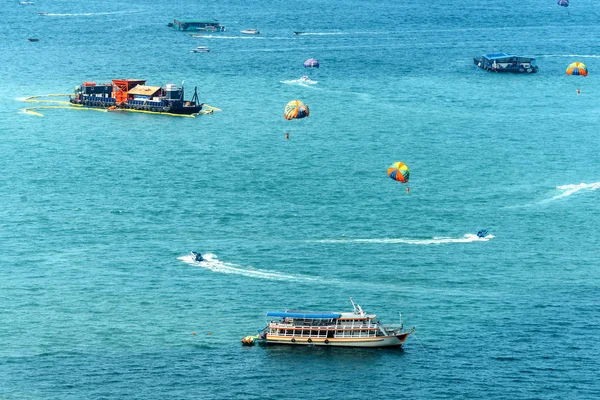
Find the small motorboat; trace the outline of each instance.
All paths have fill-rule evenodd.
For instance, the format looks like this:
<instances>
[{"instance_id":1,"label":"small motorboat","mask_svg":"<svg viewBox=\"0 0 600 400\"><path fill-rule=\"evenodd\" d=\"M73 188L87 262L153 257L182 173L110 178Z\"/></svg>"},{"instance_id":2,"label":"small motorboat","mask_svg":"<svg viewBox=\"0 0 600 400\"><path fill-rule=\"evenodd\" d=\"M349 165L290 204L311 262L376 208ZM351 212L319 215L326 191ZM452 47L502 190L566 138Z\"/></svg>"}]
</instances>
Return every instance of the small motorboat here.
<instances>
[{"instance_id":1,"label":"small motorboat","mask_svg":"<svg viewBox=\"0 0 600 400\"><path fill-rule=\"evenodd\" d=\"M31 1L20 1L19 4L24 5L32 5L35 3Z\"/></svg>"},{"instance_id":2,"label":"small motorboat","mask_svg":"<svg viewBox=\"0 0 600 400\"><path fill-rule=\"evenodd\" d=\"M304 33L305 32L297 31L292 32L296 35L300 35Z\"/></svg>"},{"instance_id":3,"label":"small motorboat","mask_svg":"<svg viewBox=\"0 0 600 400\"><path fill-rule=\"evenodd\" d=\"M200 252L191 251L191 254L193 261L198 262L200 262L205 261Z\"/></svg>"},{"instance_id":4,"label":"small motorboat","mask_svg":"<svg viewBox=\"0 0 600 400\"><path fill-rule=\"evenodd\" d=\"M260 34L260 32L256 29L245 29L240 32L244 34L253 35Z\"/></svg>"},{"instance_id":5,"label":"small motorboat","mask_svg":"<svg viewBox=\"0 0 600 400\"><path fill-rule=\"evenodd\" d=\"M488 235L488 231L486 229L482 229L477 232L477 236L480 238L484 238Z\"/></svg>"},{"instance_id":6,"label":"small motorboat","mask_svg":"<svg viewBox=\"0 0 600 400\"><path fill-rule=\"evenodd\" d=\"M28 38L28 41L33 42L39 42L39 39L37 38Z\"/></svg>"},{"instance_id":7,"label":"small motorboat","mask_svg":"<svg viewBox=\"0 0 600 400\"><path fill-rule=\"evenodd\" d=\"M42 16L46 16L50 13L46 12L37 12L37 14Z\"/></svg>"},{"instance_id":8,"label":"small motorboat","mask_svg":"<svg viewBox=\"0 0 600 400\"><path fill-rule=\"evenodd\" d=\"M191 52L198 53L205 53L210 52L210 49L207 47L203 46L199 46L191 50Z\"/></svg>"}]
</instances>

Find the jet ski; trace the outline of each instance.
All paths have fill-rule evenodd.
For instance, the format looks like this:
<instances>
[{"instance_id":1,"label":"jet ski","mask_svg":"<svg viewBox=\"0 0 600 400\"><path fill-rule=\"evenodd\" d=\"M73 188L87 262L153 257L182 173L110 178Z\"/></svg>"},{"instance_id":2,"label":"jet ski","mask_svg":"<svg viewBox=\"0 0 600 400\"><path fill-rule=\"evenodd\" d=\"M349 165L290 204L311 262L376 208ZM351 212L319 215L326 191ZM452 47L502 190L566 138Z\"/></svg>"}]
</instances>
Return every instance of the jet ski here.
<instances>
[{"instance_id":1,"label":"jet ski","mask_svg":"<svg viewBox=\"0 0 600 400\"><path fill-rule=\"evenodd\" d=\"M201 254L200 252L191 251L191 254L193 261L197 262L201 262L205 260L204 259Z\"/></svg>"},{"instance_id":2,"label":"jet ski","mask_svg":"<svg viewBox=\"0 0 600 400\"><path fill-rule=\"evenodd\" d=\"M482 229L477 232L477 236L481 238L485 238L488 234L488 231L486 229Z\"/></svg>"}]
</instances>

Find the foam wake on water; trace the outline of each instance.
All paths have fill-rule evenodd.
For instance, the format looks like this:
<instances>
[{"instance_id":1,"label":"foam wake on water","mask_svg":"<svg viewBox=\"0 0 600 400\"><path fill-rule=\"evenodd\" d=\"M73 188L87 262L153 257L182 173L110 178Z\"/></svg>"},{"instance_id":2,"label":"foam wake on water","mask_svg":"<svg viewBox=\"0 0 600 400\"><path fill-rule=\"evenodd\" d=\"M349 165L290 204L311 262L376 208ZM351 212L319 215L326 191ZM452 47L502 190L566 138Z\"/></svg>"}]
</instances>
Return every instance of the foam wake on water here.
<instances>
[{"instance_id":1,"label":"foam wake on water","mask_svg":"<svg viewBox=\"0 0 600 400\"><path fill-rule=\"evenodd\" d=\"M301 32L296 36L304 36L308 35L313 36L319 36L342 35L373 35L384 34L388 34L391 32L373 31L360 31L354 32L348 31L344 32L338 31L336 32Z\"/></svg>"},{"instance_id":2,"label":"foam wake on water","mask_svg":"<svg viewBox=\"0 0 600 400\"><path fill-rule=\"evenodd\" d=\"M313 242L333 244L356 243L366 243L389 244L429 245L435 245L455 243L486 242L493 238L493 235L487 235L485 238L479 237L475 234L466 234L462 237L434 237L430 239L420 239L398 238L380 238L358 239L345 238L343 239L327 239L312 241Z\"/></svg>"},{"instance_id":3,"label":"foam wake on water","mask_svg":"<svg viewBox=\"0 0 600 400\"><path fill-rule=\"evenodd\" d=\"M293 37L269 37L253 35L237 36L228 36L208 34L195 33L189 35L196 38L219 39L238 40L293 40Z\"/></svg>"},{"instance_id":4,"label":"foam wake on water","mask_svg":"<svg viewBox=\"0 0 600 400\"><path fill-rule=\"evenodd\" d=\"M306 87L310 87L310 85L314 85L318 83L318 81L314 81L309 78L305 79L299 78L300 79L288 80L280 81L280 83L293 85L297 85Z\"/></svg>"},{"instance_id":5,"label":"foam wake on water","mask_svg":"<svg viewBox=\"0 0 600 400\"><path fill-rule=\"evenodd\" d=\"M594 191L600 188L600 182L588 184L587 183L573 184L558 186L555 188L563 192L554 196L550 199L548 201L554 200L562 198L571 196L581 191Z\"/></svg>"},{"instance_id":6,"label":"foam wake on water","mask_svg":"<svg viewBox=\"0 0 600 400\"><path fill-rule=\"evenodd\" d=\"M556 186L556 190L560 192L551 197L540 200L533 202L524 204L509 206L504 207L512 209L519 208L534 207L541 204L545 204L561 199L568 197L581 192L591 192L600 189L600 182L596 182L594 183L587 183L571 184L559 186Z\"/></svg>"},{"instance_id":7,"label":"foam wake on water","mask_svg":"<svg viewBox=\"0 0 600 400\"><path fill-rule=\"evenodd\" d=\"M554 54L552 55L544 55L541 57L569 57L588 58L600 58L600 55L590 55L570 54Z\"/></svg>"},{"instance_id":8,"label":"foam wake on water","mask_svg":"<svg viewBox=\"0 0 600 400\"><path fill-rule=\"evenodd\" d=\"M188 264L205 268L217 273L234 274L254 278L280 281L313 282L320 279L317 277L310 277L303 275L285 274L280 272L274 271L257 269L250 266L243 266L218 260L217 256L211 253L202 254L204 261L200 262L194 261L191 255L179 257L178 259Z\"/></svg>"},{"instance_id":9,"label":"foam wake on water","mask_svg":"<svg viewBox=\"0 0 600 400\"><path fill-rule=\"evenodd\" d=\"M126 14L130 14L140 12L138 11L115 11L111 12L107 12L85 13L52 13L44 14L44 16L57 17L68 17L89 16L112 15Z\"/></svg>"}]
</instances>

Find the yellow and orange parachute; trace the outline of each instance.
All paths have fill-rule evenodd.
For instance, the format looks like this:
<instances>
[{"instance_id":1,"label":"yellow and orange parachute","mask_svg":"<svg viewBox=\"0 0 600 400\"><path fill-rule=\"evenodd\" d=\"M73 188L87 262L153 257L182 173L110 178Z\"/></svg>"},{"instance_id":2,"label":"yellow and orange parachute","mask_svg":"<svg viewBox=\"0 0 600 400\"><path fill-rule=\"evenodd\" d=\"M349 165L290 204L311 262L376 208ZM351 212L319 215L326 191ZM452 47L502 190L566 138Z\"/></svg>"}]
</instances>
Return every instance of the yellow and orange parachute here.
<instances>
[{"instance_id":1,"label":"yellow and orange parachute","mask_svg":"<svg viewBox=\"0 0 600 400\"><path fill-rule=\"evenodd\" d=\"M587 76L588 72L587 68L585 64L580 62L574 62L570 64L566 70L566 74L569 75L576 75Z\"/></svg>"},{"instance_id":2,"label":"yellow and orange parachute","mask_svg":"<svg viewBox=\"0 0 600 400\"><path fill-rule=\"evenodd\" d=\"M387 173L390 178L403 183L407 183L410 175L410 171L407 165L402 162L396 162L388 168Z\"/></svg>"},{"instance_id":3,"label":"yellow and orange parachute","mask_svg":"<svg viewBox=\"0 0 600 400\"><path fill-rule=\"evenodd\" d=\"M303 118L308 117L310 112L308 106L299 100L293 100L288 103L285 107L284 114L285 119L290 120L295 119L299 119Z\"/></svg>"}]
</instances>

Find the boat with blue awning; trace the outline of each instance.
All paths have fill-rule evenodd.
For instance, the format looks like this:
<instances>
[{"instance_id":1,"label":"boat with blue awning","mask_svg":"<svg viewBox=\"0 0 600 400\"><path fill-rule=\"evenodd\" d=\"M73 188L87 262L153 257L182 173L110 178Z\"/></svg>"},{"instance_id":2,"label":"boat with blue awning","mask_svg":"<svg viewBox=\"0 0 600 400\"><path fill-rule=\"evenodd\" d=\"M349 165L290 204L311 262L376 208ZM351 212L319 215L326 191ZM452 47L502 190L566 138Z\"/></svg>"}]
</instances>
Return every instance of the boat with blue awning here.
<instances>
[{"instance_id":1,"label":"boat with blue awning","mask_svg":"<svg viewBox=\"0 0 600 400\"><path fill-rule=\"evenodd\" d=\"M354 310L350 312L322 312L295 310L287 310L283 312L268 312L267 316L273 318L254 340L248 338L254 337L247 337L242 340L242 344L249 344L249 341L270 344L310 345L327 346L364 347L386 347L391 346L400 347L413 331L405 331L401 322L397 325L382 325L376 315L367 313L350 298Z\"/></svg>"},{"instance_id":2,"label":"boat with blue awning","mask_svg":"<svg viewBox=\"0 0 600 400\"><path fill-rule=\"evenodd\" d=\"M172 22L167 24L168 26L181 31L192 31L215 32L223 32L226 30L225 27L220 24L218 20L214 19L189 19L175 18Z\"/></svg>"},{"instance_id":3,"label":"boat with blue awning","mask_svg":"<svg viewBox=\"0 0 600 400\"><path fill-rule=\"evenodd\" d=\"M504 53L497 53L495 54L489 54L473 58L475 64L482 69L495 72L529 73L535 73L539 71L535 58L531 57L520 56Z\"/></svg>"}]
</instances>

